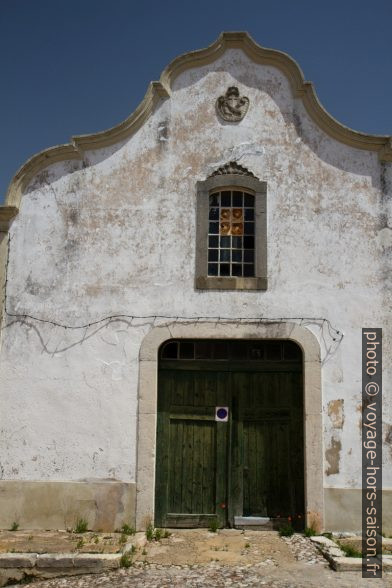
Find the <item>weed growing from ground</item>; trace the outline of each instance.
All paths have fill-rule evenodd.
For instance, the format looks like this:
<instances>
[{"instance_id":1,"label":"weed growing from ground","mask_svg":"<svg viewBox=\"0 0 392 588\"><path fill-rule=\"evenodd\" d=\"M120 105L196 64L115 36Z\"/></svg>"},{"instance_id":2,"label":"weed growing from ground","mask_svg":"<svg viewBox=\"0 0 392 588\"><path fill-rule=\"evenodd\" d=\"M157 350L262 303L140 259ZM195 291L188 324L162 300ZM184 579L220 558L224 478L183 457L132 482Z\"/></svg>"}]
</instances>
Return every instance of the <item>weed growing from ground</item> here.
<instances>
[{"instance_id":1,"label":"weed growing from ground","mask_svg":"<svg viewBox=\"0 0 392 588\"><path fill-rule=\"evenodd\" d=\"M341 550L345 553L346 557L362 558L362 553L352 546L350 545L346 545L340 542L338 542L338 544Z\"/></svg>"},{"instance_id":2,"label":"weed growing from ground","mask_svg":"<svg viewBox=\"0 0 392 588\"><path fill-rule=\"evenodd\" d=\"M136 533L136 529L132 527L127 524L123 524L123 525L120 530L121 533L127 535L133 535Z\"/></svg>"},{"instance_id":3,"label":"weed growing from ground","mask_svg":"<svg viewBox=\"0 0 392 588\"><path fill-rule=\"evenodd\" d=\"M152 523L151 522L147 525L146 530L146 535L147 541L151 542L152 541L154 540L154 527Z\"/></svg>"},{"instance_id":4,"label":"weed growing from ground","mask_svg":"<svg viewBox=\"0 0 392 588\"><path fill-rule=\"evenodd\" d=\"M156 528L154 532L154 540L159 541L160 541L163 536L163 530L159 528Z\"/></svg>"},{"instance_id":5,"label":"weed growing from ground","mask_svg":"<svg viewBox=\"0 0 392 588\"><path fill-rule=\"evenodd\" d=\"M76 546L77 549L81 549L84 545L84 541L82 537L77 543Z\"/></svg>"},{"instance_id":6,"label":"weed growing from ground","mask_svg":"<svg viewBox=\"0 0 392 588\"><path fill-rule=\"evenodd\" d=\"M120 559L120 567L127 568L131 567L133 564L133 562L132 555L128 552L122 555Z\"/></svg>"},{"instance_id":7,"label":"weed growing from ground","mask_svg":"<svg viewBox=\"0 0 392 588\"><path fill-rule=\"evenodd\" d=\"M211 532L216 533L219 528L219 522L217 518L212 518L214 519L211 519L208 530Z\"/></svg>"},{"instance_id":8,"label":"weed growing from ground","mask_svg":"<svg viewBox=\"0 0 392 588\"><path fill-rule=\"evenodd\" d=\"M295 531L294 530L293 526L290 524L289 524L281 527L280 527L279 531L279 535L283 537L289 537L293 535Z\"/></svg>"},{"instance_id":9,"label":"weed growing from ground","mask_svg":"<svg viewBox=\"0 0 392 588\"><path fill-rule=\"evenodd\" d=\"M88 522L86 519L82 518L78 519L77 519L74 530L75 533L85 533L88 529Z\"/></svg>"},{"instance_id":10,"label":"weed growing from ground","mask_svg":"<svg viewBox=\"0 0 392 588\"><path fill-rule=\"evenodd\" d=\"M15 521L14 521L11 526L10 531L17 531L19 527L19 523L18 523Z\"/></svg>"},{"instance_id":11,"label":"weed growing from ground","mask_svg":"<svg viewBox=\"0 0 392 588\"><path fill-rule=\"evenodd\" d=\"M315 529L311 526L312 527L306 527L304 531L305 538L306 537L311 537L317 535L317 533Z\"/></svg>"},{"instance_id":12,"label":"weed growing from ground","mask_svg":"<svg viewBox=\"0 0 392 588\"><path fill-rule=\"evenodd\" d=\"M151 522L147 525L146 532L146 537L149 542L154 541L159 541L163 538L167 538L172 534L167 530L159 528L154 528L154 527Z\"/></svg>"},{"instance_id":13,"label":"weed growing from ground","mask_svg":"<svg viewBox=\"0 0 392 588\"><path fill-rule=\"evenodd\" d=\"M124 534L123 533L119 539L119 543L120 545L124 545L127 541L127 535Z\"/></svg>"}]
</instances>

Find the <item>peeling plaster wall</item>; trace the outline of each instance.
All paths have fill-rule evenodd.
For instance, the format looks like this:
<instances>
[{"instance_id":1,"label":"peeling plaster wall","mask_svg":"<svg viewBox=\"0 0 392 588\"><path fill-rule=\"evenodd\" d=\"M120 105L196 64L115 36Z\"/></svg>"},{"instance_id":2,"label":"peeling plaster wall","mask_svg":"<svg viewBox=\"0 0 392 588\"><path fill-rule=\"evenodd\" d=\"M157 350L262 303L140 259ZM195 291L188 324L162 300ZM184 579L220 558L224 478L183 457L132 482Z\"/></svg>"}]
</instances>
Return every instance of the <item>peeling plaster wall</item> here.
<instances>
[{"instance_id":1,"label":"peeling plaster wall","mask_svg":"<svg viewBox=\"0 0 392 588\"><path fill-rule=\"evenodd\" d=\"M360 488L361 327L384 328L384 390L391 385L391 332L392 164L380 164L376 154L338 143L318 128L305 111L301 99L293 97L288 80L276 68L254 64L239 50L231 49L212 64L184 72L174 81L172 98L161 101L148 121L129 139L111 147L86 153L83 163L73 161L54 164L35 177L22 200L20 213L11 228L7 299L8 311L72 325L85 324L113 314L142 315L265 317L324 317L345 336L341 345L333 341L326 325L302 321L319 338L323 360L325 486ZM0 458L0 478L12 480L56 480L115 479L130 483L135 480L137 422L138 354L142 339L152 326L147 321L123 319L78 330L66 330L41 322L8 318L3 331L0 368L2 452ZM268 290L264 292L195 291L195 183L229 160L236 160L268 184ZM245 119L237 124L223 123L215 113L215 99L234 84L251 100ZM392 486L391 449L392 408L390 395L384 394L385 452L384 486Z\"/></svg>"}]
</instances>

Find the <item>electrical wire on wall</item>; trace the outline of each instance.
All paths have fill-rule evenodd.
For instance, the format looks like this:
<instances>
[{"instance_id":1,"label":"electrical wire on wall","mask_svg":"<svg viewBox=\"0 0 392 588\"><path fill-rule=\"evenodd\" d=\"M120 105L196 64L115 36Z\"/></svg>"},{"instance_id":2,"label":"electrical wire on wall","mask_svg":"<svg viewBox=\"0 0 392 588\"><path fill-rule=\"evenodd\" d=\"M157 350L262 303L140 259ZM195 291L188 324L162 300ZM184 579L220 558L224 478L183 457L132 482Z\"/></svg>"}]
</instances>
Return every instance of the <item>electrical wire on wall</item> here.
<instances>
[{"instance_id":1,"label":"electrical wire on wall","mask_svg":"<svg viewBox=\"0 0 392 588\"><path fill-rule=\"evenodd\" d=\"M27 313L19 313L11 312L8 308L7 288L8 284L8 273L11 237L9 235L5 273L3 305L4 313L11 321L3 325L2 330L15 322L26 324L36 323L46 324L62 329L71 331L84 330L85 334L79 344L92 336L87 336L88 329L95 327L103 328L117 321L126 321L129 327L138 327L147 325L151 327L166 327L178 323L184 324L207 323L211 324L259 325L263 324L294 323L304 326L311 325L317 325L320 329L320 336L324 344L325 355L322 361L324 363L329 356L335 353L344 336L341 330L336 329L327 318L321 317L268 317L264 316L248 317L200 316L191 315L183 316L153 314L147 315L138 315L130 313L118 314L109 314L101 318L75 325L37 316ZM57 350L53 353L58 353L68 348ZM141 325L133 321L144 321Z\"/></svg>"}]
</instances>

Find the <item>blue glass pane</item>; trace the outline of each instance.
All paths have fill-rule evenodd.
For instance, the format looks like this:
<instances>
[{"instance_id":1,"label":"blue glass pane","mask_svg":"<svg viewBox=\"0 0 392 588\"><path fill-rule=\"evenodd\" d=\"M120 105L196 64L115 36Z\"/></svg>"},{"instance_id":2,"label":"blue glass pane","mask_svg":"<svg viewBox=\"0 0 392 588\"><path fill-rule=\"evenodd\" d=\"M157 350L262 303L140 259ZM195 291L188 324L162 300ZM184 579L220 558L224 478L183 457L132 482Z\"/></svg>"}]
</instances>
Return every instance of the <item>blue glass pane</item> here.
<instances>
[{"instance_id":1,"label":"blue glass pane","mask_svg":"<svg viewBox=\"0 0 392 588\"><path fill-rule=\"evenodd\" d=\"M209 202L210 206L219 206L219 194L215 193L209 196Z\"/></svg>"},{"instance_id":2,"label":"blue glass pane","mask_svg":"<svg viewBox=\"0 0 392 588\"><path fill-rule=\"evenodd\" d=\"M216 249L210 249L208 252L208 260L209 262L218 261L218 250Z\"/></svg>"},{"instance_id":3,"label":"blue glass pane","mask_svg":"<svg viewBox=\"0 0 392 588\"><path fill-rule=\"evenodd\" d=\"M247 207L254 207L254 196L250 194L245 193L244 196L244 206Z\"/></svg>"},{"instance_id":4,"label":"blue glass pane","mask_svg":"<svg viewBox=\"0 0 392 588\"><path fill-rule=\"evenodd\" d=\"M220 264L220 275L223 276L229 276L230 274L230 264L222 263L224 264Z\"/></svg>"},{"instance_id":5,"label":"blue glass pane","mask_svg":"<svg viewBox=\"0 0 392 588\"><path fill-rule=\"evenodd\" d=\"M229 206L230 208L231 204L231 192L229 191L223 191L221 194L221 205L222 207Z\"/></svg>"},{"instance_id":6,"label":"blue glass pane","mask_svg":"<svg viewBox=\"0 0 392 588\"><path fill-rule=\"evenodd\" d=\"M247 262L254 262L254 251L252 250L244 250L244 261Z\"/></svg>"},{"instance_id":7,"label":"blue glass pane","mask_svg":"<svg viewBox=\"0 0 392 588\"><path fill-rule=\"evenodd\" d=\"M209 225L209 233L212 234L218 234L219 232L219 222L210 222Z\"/></svg>"},{"instance_id":8,"label":"blue glass pane","mask_svg":"<svg viewBox=\"0 0 392 588\"><path fill-rule=\"evenodd\" d=\"M220 247L226 248L230 248L231 244L231 237L229 236L225 236L220 238Z\"/></svg>"},{"instance_id":9,"label":"blue glass pane","mask_svg":"<svg viewBox=\"0 0 392 588\"><path fill-rule=\"evenodd\" d=\"M230 262L230 250L228 249L221 249L220 252L220 261Z\"/></svg>"},{"instance_id":10,"label":"blue glass pane","mask_svg":"<svg viewBox=\"0 0 392 588\"><path fill-rule=\"evenodd\" d=\"M236 207L242 207L243 199L243 193L238 191L234 191L233 194L233 206Z\"/></svg>"},{"instance_id":11,"label":"blue glass pane","mask_svg":"<svg viewBox=\"0 0 392 588\"><path fill-rule=\"evenodd\" d=\"M248 208L250 209L245 209L245 220L248 221L253 221L254 219L254 209L252 208Z\"/></svg>"},{"instance_id":12,"label":"blue glass pane","mask_svg":"<svg viewBox=\"0 0 392 588\"><path fill-rule=\"evenodd\" d=\"M232 264L232 275L235 276L242 276L242 265L240 264Z\"/></svg>"},{"instance_id":13,"label":"blue glass pane","mask_svg":"<svg viewBox=\"0 0 392 588\"><path fill-rule=\"evenodd\" d=\"M244 225L244 231L245 235L253 235L254 233L254 223L252 222L246 222Z\"/></svg>"},{"instance_id":14,"label":"blue glass pane","mask_svg":"<svg viewBox=\"0 0 392 588\"><path fill-rule=\"evenodd\" d=\"M244 249L254 249L254 237L246 236L244 238Z\"/></svg>"},{"instance_id":15,"label":"blue glass pane","mask_svg":"<svg viewBox=\"0 0 392 588\"><path fill-rule=\"evenodd\" d=\"M241 262L242 260L242 250L232 250L232 261L235 262Z\"/></svg>"},{"instance_id":16,"label":"blue glass pane","mask_svg":"<svg viewBox=\"0 0 392 588\"><path fill-rule=\"evenodd\" d=\"M209 247L214 248L219 246L219 237L217 236L209 236Z\"/></svg>"},{"instance_id":17,"label":"blue glass pane","mask_svg":"<svg viewBox=\"0 0 392 588\"><path fill-rule=\"evenodd\" d=\"M242 247L243 242L242 241L242 237L233 237L232 244L233 249L241 249Z\"/></svg>"},{"instance_id":18,"label":"blue glass pane","mask_svg":"<svg viewBox=\"0 0 392 588\"><path fill-rule=\"evenodd\" d=\"M211 207L209 211L209 219L212 220L219 220L219 208L217 207Z\"/></svg>"},{"instance_id":19,"label":"blue glass pane","mask_svg":"<svg viewBox=\"0 0 392 588\"><path fill-rule=\"evenodd\" d=\"M244 264L244 276L247 277L253 277L254 275L254 264Z\"/></svg>"},{"instance_id":20,"label":"blue glass pane","mask_svg":"<svg viewBox=\"0 0 392 588\"><path fill-rule=\"evenodd\" d=\"M213 263L209 263L208 266L208 275L211 276L217 276L218 274L218 264Z\"/></svg>"}]
</instances>

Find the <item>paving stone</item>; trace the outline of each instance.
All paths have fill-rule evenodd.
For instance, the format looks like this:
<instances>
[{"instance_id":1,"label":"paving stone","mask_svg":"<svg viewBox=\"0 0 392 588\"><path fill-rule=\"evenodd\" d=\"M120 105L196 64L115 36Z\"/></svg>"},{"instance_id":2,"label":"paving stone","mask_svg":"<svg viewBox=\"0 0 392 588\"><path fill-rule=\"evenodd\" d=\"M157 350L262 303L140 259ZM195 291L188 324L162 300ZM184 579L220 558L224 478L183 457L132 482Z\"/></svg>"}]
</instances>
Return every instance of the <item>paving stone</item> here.
<instances>
[{"instance_id":1,"label":"paving stone","mask_svg":"<svg viewBox=\"0 0 392 588\"><path fill-rule=\"evenodd\" d=\"M356 570L360 571L362 568L362 558L344 557L338 557L334 558L333 562L333 566L336 571L356 571Z\"/></svg>"},{"instance_id":2,"label":"paving stone","mask_svg":"<svg viewBox=\"0 0 392 588\"><path fill-rule=\"evenodd\" d=\"M28 554L8 553L0 554L0 568L30 568L34 567L37 558L37 554Z\"/></svg>"},{"instance_id":3,"label":"paving stone","mask_svg":"<svg viewBox=\"0 0 392 588\"><path fill-rule=\"evenodd\" d=\"M43 568L47 569L58 568L65 569L74 567L74 554L42 554L38 555L36 563L37 568Z\"/></svg>"}]
</instances>

